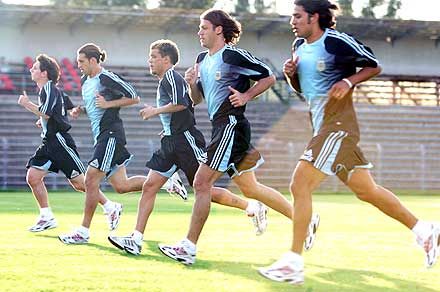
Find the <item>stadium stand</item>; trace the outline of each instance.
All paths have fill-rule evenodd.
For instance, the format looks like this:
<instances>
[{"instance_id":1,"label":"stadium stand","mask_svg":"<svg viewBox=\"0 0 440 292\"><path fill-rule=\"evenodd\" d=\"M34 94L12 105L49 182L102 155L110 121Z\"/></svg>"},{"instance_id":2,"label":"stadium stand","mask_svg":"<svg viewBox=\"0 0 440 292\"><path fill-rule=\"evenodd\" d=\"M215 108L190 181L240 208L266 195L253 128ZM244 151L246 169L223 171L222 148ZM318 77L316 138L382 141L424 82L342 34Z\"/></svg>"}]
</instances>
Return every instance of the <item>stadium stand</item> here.
<instances>
[{"instance_id":1,"label":"stadium stand","mask_svg":"<svg viewBox=\"0 0 440 292\"><path fill-rule=\"evenodd\" d=\"M374 82L384 82L379 79L371 82L369 89L359 88L356 93L358 118L360 123L362 136L362 147L367 157L375 166L373 173L380 183L390 188L431 190L440 189L440 118L437 106L404 106L397 102L388 106L372 104L372 101L362 97L364 93L378 87ZM262 153L267 162L257 172L263 183L282 189L287 189L293 168L311 134L308 114L304 103L293 98L288 106L278 100L267 102L263 98L248 104L247 115L253 127L253 142ZM4 94L0 101L1 172L0 185L5 189L26 187L25 174L25 165L28 158L40 143L39 130L34 125L36 118L30 113L25 111L15 103L21 90L17 89L15 94ZM145 173L144 163L159 145L158 134L162 128L157 118L142 122L138 113L144 103L155 104L157 80L148 74L144 67L108 66L111 70L124 76L135 85L142 99L139 105L122 109L121 113L127 133L128 149L136 156L133 162L128 168L129 174ZM92 141L89 122L83 115L80 119L72 122L73 128L71 132L77 142L80 154L85 163L92 154ZM209 139L211 126L206 114L206 105L202 104L196 111L198 126L204 134ZM50 175L47 179L47 186L54 189L67 187L67 183L63 176ZM27 73L17 78L20 89L24 86L31 95L37 91ZM345 188L335 179L330 179L321 188L336 190ZM82 101L75 85L73 90L69 92L76 105ZM27 70L24 64L17 64L11 67L17 70ZM218 184L225 185L229 181L224 177ZM73 80L75 75L71 71L66 79ZM62 61L66 72L72 69ZM380 88L386 87L383 83Z\"/></svg>"}]
</instances>

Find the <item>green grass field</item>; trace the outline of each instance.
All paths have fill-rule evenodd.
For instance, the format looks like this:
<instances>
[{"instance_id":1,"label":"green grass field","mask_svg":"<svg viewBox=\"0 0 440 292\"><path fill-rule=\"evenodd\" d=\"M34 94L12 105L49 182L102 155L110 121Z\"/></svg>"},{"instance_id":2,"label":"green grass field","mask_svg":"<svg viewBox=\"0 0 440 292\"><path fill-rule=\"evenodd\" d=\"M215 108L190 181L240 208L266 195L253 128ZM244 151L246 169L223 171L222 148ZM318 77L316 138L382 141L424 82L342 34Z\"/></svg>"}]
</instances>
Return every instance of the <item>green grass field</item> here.
<instances>
[{"instance_id":1,"label":"green grass field","mask_svg":"<svg viewBox=\"0 0 440 292\"><path fill-rule=\"evenodd\" d=\"M212 211L198 245L198 257L195 265L186 267L163 256L157 248L158 242L173 243L185 236L193 203L160 194L145 234L142 254L136 257L128 255L112 246L107 240L108 231L105 217L99 207L93 223L89 245L65 246L57 239L57 235L68 231L79 224L82 218L83 196L72 192L50 194L51 204L59 224L58 228L35 234L26 231L37 217L37 208L30 192L1 192L0 197L0 291L253 291L440 291L440 264L429 270L423 268L424 258L423 251L415 246L412 234L402 226L365 204L348 195L319 194L314 197L314 209L321 214L321 224L314 248L305 254L306 268L306 283L301 287L295 288L289 284L272 282L258 275L256 268L270 264L289 248L291 235L291 222L273 211L269 212L269 228L262 237L256 237L249 219L240 211L212 205ZM440 220L440 196L401 196L402 201L425 220ZM109 194L110 198L124 203L124 213L117 234L125 235L132 231L135 223L138 194L122 196Z\"/></svg>"}]
</instances>

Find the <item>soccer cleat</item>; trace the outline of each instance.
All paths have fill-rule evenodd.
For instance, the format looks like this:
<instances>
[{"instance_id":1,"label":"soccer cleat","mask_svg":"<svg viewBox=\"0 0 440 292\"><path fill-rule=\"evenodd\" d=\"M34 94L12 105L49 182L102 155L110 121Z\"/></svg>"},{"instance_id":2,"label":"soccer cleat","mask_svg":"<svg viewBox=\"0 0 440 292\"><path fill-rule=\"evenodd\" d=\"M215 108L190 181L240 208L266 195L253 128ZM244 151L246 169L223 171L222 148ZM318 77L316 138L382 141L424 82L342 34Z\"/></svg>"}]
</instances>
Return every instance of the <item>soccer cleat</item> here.
<instances>
[{"instance_id":1,"label":"soccer cleat","mask_svg":"<svg viewBox=\"0 0 440 292\"><path fill-rule=\"evenodd\" d=\"M428 269L434 266L440 254L440 226L432 224L431 227L431 233L428 237L428 238L424 240L420 238L417 238L417 242L424 250L426 255L425 260L425 265Z\"/></svg>"},{"instance_id":2,"label":"soccer cleat","mask_svg":"<svg viewBox=\"0 0 440 292\"><path fill-rule=\"evenodd\" d=\"M131 235L129 236L122 237L112 236L108 236L108 240L116 247L127 252L128 253L134 255L139 255L142 249L142 246L136 243L132 237Z\"/></svg>"},{"instance_id":3,"label":"soccer cleat","mask_svg":"<svg viewBox=\"0 0 440 292\"><path fill-rule=\"evenodd\" d=\"M254 214L251 218L255 228L256 235L258 236L263 234L267 228L267 214L268 210L266 206L262 203L258 201L257 204L257 208Z\"/></svg>"},{"instance_id":4,"label":"soccer cleat","mask_svg":"<svg viewBox=\"0 0 440 292\"><path fill-rule=\"evenodd\" d=\"M309 250L313 247L314 242L316 238L316 233L319 226L320 220L320 216L317 214L312 214L312 217L310 223L308 227L308 233L306 238L304 242L304 248L307 252Z\"/></svg>"},{"instance_id":5,"label":"soccer cleat","mask_svg":"<svg viewBox=\"0 0 440 292\"><path fill-rule=\"evenodd\" d=\"M75 230L70 233L59 235L58 237L60 241L66 244L83 244L88 243L89 239L89 237L82 234L77 230Z\"/></svg>"},{"instance_id":6,"label":"soccer cleat","mask_svg":"<svg viewBox=\"0 0 440 292\"><path fill-rule=\"evenodd\" d=\"M122 213L122 208L123 210L122 204L114 202L114 209L107 213L107 218L110 230L114 230L118 227L120 219L120 217Z\"/></svg>"},{"instance_id":7,"label":"soccer cleat","mask_svg":"<svg viewBox=\"0 0 440 292\"><path fill-rule=\"evenodd\" d=\"M57 227L57 223L54 217L50 218L38 217L37 221L33 226L28 229L31 232L40 232L49 229L55 228Z\"/></svg>"},{"instance_id":8,"label":"soccer cleat","mask_svg":"<svg viewBox=\"0 0 440 292\"><path fill-rule=\"evenodd\" d=\"M294 285L302 285L304 282L304 266L302 261L299 263L295 263L282 258L270 266L266 267L262 267L258 269L259 273L263 276L271 280L279 282L287 282Z\"/></svg>"},{"instance_id":9,"label":"soccer cleat","mask_svg":"<svg viewBox=\"0 0 440 292\"><path fill-rule=\"evenodd\" d=\"M185 245L183 241L180 242L173 246L161 244L158 245L158 247L163 254L185 265L191 265L195 263L196 258L196 254L194 253L190 253L188 248Z\"/></svg>"},{"instance_id":10,"label":"soccer cleat","mask_svg":"<svg viewBox=\"0 0 440 292\"><path fill-rule=\"evenodd\" d=\"M188 193L178 173L176 171L168 180L165 184L164 187L170 195L175 195L186 201L188 197Z\"/></svg>"}]
</instances>

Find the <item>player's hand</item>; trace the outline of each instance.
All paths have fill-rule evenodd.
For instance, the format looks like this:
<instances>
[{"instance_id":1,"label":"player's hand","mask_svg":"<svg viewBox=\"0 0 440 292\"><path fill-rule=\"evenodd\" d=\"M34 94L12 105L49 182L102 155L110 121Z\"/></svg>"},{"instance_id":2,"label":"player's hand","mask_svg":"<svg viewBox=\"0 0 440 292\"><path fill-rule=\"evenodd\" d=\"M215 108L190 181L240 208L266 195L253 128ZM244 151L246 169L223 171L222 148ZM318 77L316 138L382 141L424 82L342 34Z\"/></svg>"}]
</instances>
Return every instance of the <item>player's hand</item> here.
<instances>
[{"instance_id":1,"label":"player's hand","mask_svg":"<svg viewBox=\"0 0 440 292\"><path fill-rule=\"evenodd\" d=\"M75 107L71 110L69 114L73 119L77 119L80 116L81 112L82 111L80 106L76 106L78 107Z\"/></svg>"},{"instance_id":2,"label":"player's hand","mask_svg":"<svg viewBox=\"0 0 440 292\"><path fill-rule=\"evenodd\" d=\"M286 60L283 65L283 73L289 77L293 77L297 70L297 66L299 58L295 55L290 59Z\"/></svg>"},{"instance_id":3,"label":"player's hand","mask_svg":"<svg viewBox=\"0 0 440 292\"><path fill-rule=\"evenodd\" d=\"M102 95L101 95L97 92L95 93L96 97L95 102L96 107L100 108L105 109L109 107L108 103Z\"/></svg>"},{"instance_id":4,"label":"player's hand","mask_svg":"<svg viewBox=\"0 0 440 292\"><path fill-rule=\"evenodd\" d=\"M147 104L144 104L144 108L139 111L139 113L143 120L147 120L152 117L156 115L155 107L151 106Z\"/></svg>"},{"instance_id":5,"label":"player's hand","mask_svg":"<svg viewBox=\"0 0 440 292\"><path fill-rule=\"evenodd\" d=\"M23 106L27 103L29 102L29 97L27 95L26 91L23 91L23 94L19 96L19 97L18 101L17 101L19 105Z\"/></svg>"},{"instance_id":6,"label":"player's hand","mask_svg":"<svg viewBox=\"0 0 440 292\"><path fill-rule=\"evenodd\" d=\"M230 91L231 89L232 94L229 97L229 99L231 103L234 107L239 107L245 105L249 100L250 99L246 94L242 93L235 89L230 86L229 87L228 87Z\"/></svg>"},{"instance_id":7,"label":"player's hand","mask_svg":"<svg viewBox=\"0 0 440 292\"><path fill-rule=\"evenodd\" d=\"M186 70L184 78L186 82L190 85L194 85L196 83L198 76L198 64L193 65L195 66L189 68Z\"/></svg>"},{"instance_id":8,"label":"player's hand","mask_svg":"<svg viewBox=\"0 0 440 292\"><path fill-rule=\"evenodd\" d=\"M329 99L330 98L332 98L338 100L342 99L352 90L347 83L341 80L333 85L328 92Z\"/></svg>"},{"instance_id":9,"label":"player's hand","mask_svg":"<svg viewBox=\"0 0 440 292\"><path fill-rule=\"evenodd\" d=\"M36 127L38 128L42 128L41 121L41 119L38 119L35 123Z\"/></svg>"}]
</instances>

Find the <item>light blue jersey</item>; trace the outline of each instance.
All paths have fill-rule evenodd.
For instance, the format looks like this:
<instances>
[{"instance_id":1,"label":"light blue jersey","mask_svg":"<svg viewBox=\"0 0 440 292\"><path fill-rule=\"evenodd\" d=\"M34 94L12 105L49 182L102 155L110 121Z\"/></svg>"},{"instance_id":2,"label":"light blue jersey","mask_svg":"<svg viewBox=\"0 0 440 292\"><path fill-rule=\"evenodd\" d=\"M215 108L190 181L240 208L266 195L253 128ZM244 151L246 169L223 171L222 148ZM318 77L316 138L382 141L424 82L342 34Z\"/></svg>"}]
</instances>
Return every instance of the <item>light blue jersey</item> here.
<instances>
[{"instance_id":1,"label":"light blue jersey","mask_svg":"<svg viewBox=\"0 0 440 292\"><path fill-rule=\"evenodd\" d=\"M309 44L303 39L297 39L293 46L295 53L299 59L297 70L301 91L305 97L310 111L315 136L326 122L339 118L338 122L341 123L345 120L350 120L343 117L344 113L351 117L355 116L351 100L338 103L334 101L330 102L327 94L333 85L339 81L356 73L356 67L377 67L378 63L370 48L366 47L349 35L330 29L326 29L321 37L317 40Z\"/></svg>"},{"instance_id":2,"label":"light blue jersey","mask_svg":"<svg viewBox=\"0 0 440 292\"><path fill-rule=\"evenodd\" d=\"M85 81L82 86L82 94L87 114L90 120L91 124L91 128L94 141L94 144L96 144L98 135L100 134L100 122L103 115L106 110L101 108L96 107L96 96L97 92L103 91L103 86L101 85L99 77L104 69L100 73L93 77L88 77Z\"/></svg>"}]
</instances>

